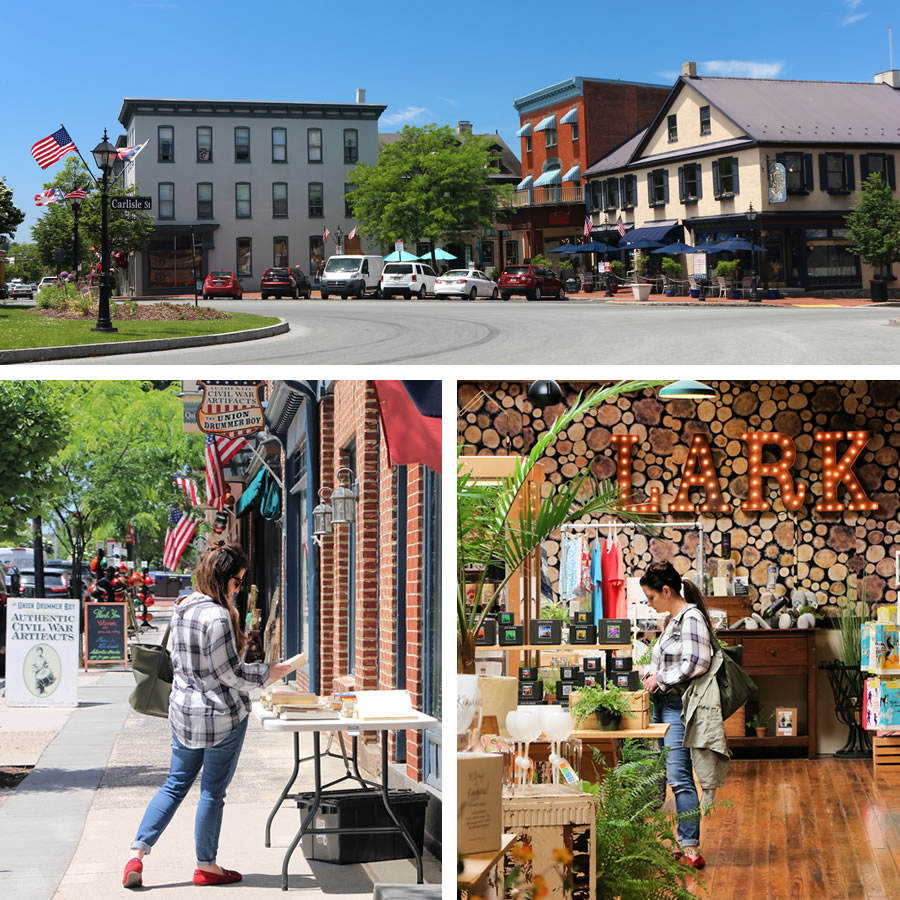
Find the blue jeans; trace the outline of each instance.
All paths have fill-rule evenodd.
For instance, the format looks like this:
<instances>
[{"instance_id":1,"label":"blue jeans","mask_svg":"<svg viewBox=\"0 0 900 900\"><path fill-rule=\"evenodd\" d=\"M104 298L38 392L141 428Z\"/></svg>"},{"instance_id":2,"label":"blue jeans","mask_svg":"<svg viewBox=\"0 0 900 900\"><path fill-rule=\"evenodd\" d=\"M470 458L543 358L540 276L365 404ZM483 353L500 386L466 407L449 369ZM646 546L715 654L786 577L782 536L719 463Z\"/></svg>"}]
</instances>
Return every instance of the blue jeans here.
<instances>
[{"instance_id":1,"label":"blue jeans","mask_svg":"<svg viewBox=\"0 0 900 900\"><path fill-rule=\"evenodd\" d=\"M131 848L149 852L169 823L180 804L189 791L202 767L201 794L196 813L195 830L197 865L215 865L226 791L234 774L246 732L248 721L246 716L229 736L213 747L194 749L186 748L173 734L171 767L167 780L148 805Z\"/></svg>"},{"instance_id":2,"label":"blue jeans","mask_svg":"<svg viewBox=\"0 0 900 900\"><path fill-rule=\"evenodd\" d=\"M677 831L679 843L684 847L698 847L700 842L699 796L693 778L690 750L683 747L685 729L681 719L682 707L682 698L677 694L654 693L652 697L653 701L653 722L669 723L670 727L664 739L659 744L669 749L666 776L674 794L678 816L697 810L697 816L689 816L679 821Z\"/></svg>"}]
</instances>

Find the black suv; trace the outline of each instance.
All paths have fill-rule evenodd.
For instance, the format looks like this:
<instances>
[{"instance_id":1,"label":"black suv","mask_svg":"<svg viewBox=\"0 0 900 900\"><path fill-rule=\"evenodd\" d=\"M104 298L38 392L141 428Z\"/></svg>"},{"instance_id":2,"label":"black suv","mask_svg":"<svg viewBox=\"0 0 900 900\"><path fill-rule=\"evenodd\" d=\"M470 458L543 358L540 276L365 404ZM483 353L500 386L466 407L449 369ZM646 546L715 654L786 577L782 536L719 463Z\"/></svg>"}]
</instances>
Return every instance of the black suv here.
<instances>
[{"instance_id":1,"label":"black suv","mask_svg":"<svg viewBox=\"0 0 900 900\"><path fill-rule=\"evenodd\" d=\"M268 296L279 297L289 297L296 299L302 294L306 300L310 298L310 286L307 276L298 268L291 269L286 267L273 267L265 270L262 277L260 289L261 298L265 300Z\"/></svg>"}]
</instances>

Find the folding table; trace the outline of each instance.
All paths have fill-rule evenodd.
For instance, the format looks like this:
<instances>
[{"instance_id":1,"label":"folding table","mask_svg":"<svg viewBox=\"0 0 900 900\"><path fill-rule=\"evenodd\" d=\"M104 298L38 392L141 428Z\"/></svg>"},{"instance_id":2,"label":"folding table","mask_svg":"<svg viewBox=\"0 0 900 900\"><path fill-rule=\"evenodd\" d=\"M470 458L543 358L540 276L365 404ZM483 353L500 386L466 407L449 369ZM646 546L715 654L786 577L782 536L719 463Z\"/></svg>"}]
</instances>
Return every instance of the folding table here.
<instances>
[{"instance_id":1,"label":"folding table","mask_svg":"<svg viewBox=\"0 0 900 900\"><path fill-rule=\"evenodd\" d=\"M265 835L265 847L271 846L271 826L273 819L285 800L299 800L300 793L290 793L298 774L300 763L313 761L315 789L312 805L286 852L282 863L282 890L288 890L288 868L291 857L304 835L399 833L410 847L416 860L417 884L423 884L422 855L405 826L391 806L388 788L388 731L409 729L423 730L437 724L439 720L418 711L414 718L374 719L349 718L342 716L336 719L279 719L275 713L267 711L257 702L252 706L265 731L289 732L293 734L293 767L292 772L266 822ZM394 825L384 826L342 828L311 828L322 799L323 791L346 780L357 782L362 789L379 788L385 809ZM381 731L381 785L363 778L358 767L358 741L360 733L366 731ZM341 777L322 785L321 760L324 755L344 760L346 773ZM322 732L337 733L341 741L341 755L321 748L321 736ZM300 733L313 733L313 754L309 757L300 758ZM345 733L352 738L352 751L348 760L341 737Z\"/></svg>"}]
</instances>

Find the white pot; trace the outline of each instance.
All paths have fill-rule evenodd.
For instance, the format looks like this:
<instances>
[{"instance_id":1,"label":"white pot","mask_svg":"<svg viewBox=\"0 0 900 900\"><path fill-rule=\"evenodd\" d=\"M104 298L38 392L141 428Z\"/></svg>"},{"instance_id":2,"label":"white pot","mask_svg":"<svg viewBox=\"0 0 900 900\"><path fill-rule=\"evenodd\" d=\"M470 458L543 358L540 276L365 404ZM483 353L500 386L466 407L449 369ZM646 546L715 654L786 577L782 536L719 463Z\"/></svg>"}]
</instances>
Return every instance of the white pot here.
<instances>
[{"instance_id":1,"label":"white pot","mask_svg":"<svg viewBox=\"0 0 900 900\"><path fill-rule=\"evenodd\" d=\"M780 615L778 621L779 629L785 630L791 628L793 623L793 618L790 614L785 612Z\"/></svg>"},{"instance_id":2,"label":"white pot","mask_svg":"<svg viewBox=\"0 0 900 900\"><path fill-rule=\"evenodd\" d=\"M632 284L632 288L634 299L644 301L648 300L651 292L652 285L640 283L641 284Z\"/></svg>"},{"instance_id":3,"label":"white pot","mask_svg":"<svg viewBox=\"0 0 900 900\"><path fill-rule=\"evenodd\" d=\"M815 628L815 616L811 613L805 613L799 617L797 623L799 628L804 629Z\"/></svg>"}]
</instances>

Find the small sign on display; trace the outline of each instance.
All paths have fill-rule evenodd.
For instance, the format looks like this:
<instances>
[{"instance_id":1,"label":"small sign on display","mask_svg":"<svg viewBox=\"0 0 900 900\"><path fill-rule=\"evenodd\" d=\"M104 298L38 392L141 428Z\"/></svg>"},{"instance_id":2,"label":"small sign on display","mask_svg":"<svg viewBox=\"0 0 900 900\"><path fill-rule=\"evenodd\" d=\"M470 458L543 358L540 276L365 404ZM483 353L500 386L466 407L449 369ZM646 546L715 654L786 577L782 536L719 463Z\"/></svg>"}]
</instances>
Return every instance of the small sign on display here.
<instances>
[{"instance_id":1,"label":"small sign on display","mask_svg":"<svg viewBox=\"0 0 900 900\"><path fill-rule=\"evenodd\" d=\"M84 603L85 615L85 669L91 664L104 663L123 663L123 667L127 669L127 659L126 642L127 634L126 603L108 603Z\"/></svg>"},{"instance_id":2,"label":"small sign on display","mask_svg":"<svg viewBox=\"0 0 900 900\"><path fill-rule=\"evenodd\" d=\"M201 404L197 416L198 426L203 432L230 437L236 437L256 433L264 428L264 422L261 398L261 393L264 382L257 380L200 380L198 383L203 393Z\"/></svg>"},{"instance_id":3,"label":"small sign on display","mask_svg":"<svg viewBox=\"0 0 900 900\"><path fill-rule=\"evenodd\" d=\"M707 275L707 254L704 252L698 252L693 254L693 273L695 277L703 278L705 279Z\"/></svg>"}]
</instances>

